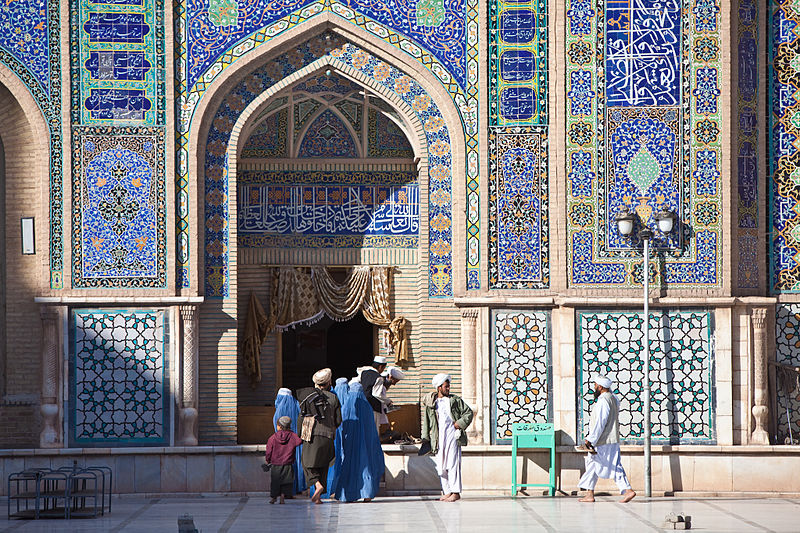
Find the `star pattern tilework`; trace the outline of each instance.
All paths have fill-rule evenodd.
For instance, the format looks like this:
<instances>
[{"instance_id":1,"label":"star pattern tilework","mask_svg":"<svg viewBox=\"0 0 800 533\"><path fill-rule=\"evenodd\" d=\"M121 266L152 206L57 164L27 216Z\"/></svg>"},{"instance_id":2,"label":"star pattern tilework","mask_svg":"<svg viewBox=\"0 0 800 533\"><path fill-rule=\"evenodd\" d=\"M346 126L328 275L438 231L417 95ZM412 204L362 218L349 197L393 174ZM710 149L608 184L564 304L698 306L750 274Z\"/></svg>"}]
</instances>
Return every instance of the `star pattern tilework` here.
<instances>
[{"instance_id":1,"label":"star pattern tilework","mask_svg":"<svg viewBox=\"0 0 800 533\"><path fill-rule=\"evenodd\" d=\"M169 407L171 403L168 384L168 360L166 350L168 341L164 311L128 310L76 310L72 312L70 363L70 411L69 447L150 445L169 445Z\"/></svg>"},{"instance_id":2,"label":"star pattern tilework","mask_svg":"<svg viewBox=\"0 0 800 533\"><path fill-rule=\"evenodd\" d=\"M714 417L714 392L712 381L714 363L711 339L712 328L711 315L708 311L667 311L650 315L651 391L651 428L653 442L670 443L713 442L715 438L713 425ZM620 401L620 437L626 443L640 443L643 438L643 400L641 395L644 372L642 314L633 312L610 312L578 311L577 316L578 342L577 353L578 385L578 436L588 434L589 415L593 400L591 376L595 374L605 374L614 381L613 390Z\"/></svg>"},{"instance_id":3,"label":"star pattern tilework","mask_svg":"<svg viewBox=\"0 0 800 533\"><path fill-rule=\"evenodd\" d=\"M800 304L781 304L776 307L776 362L782 364L796 367L800 366ZM789 435L789 426L791 422L792 436L796 439L800 437L800 389L796 385L797 381L795 376L788 393L781 387L776 389L775 393L777 397L777 410L775 414L777 421L777 444L782 444Z\"/></svg>"}]
</instances>

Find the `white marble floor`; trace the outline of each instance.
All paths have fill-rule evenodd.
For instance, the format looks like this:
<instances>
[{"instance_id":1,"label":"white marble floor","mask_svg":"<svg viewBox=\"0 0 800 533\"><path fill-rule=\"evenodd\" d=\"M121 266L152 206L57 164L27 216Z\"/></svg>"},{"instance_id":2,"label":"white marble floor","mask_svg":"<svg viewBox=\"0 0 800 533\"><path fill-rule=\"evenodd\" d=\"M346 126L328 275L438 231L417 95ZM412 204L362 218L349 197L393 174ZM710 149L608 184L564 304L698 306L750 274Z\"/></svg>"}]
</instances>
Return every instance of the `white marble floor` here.
<instances>
[{"instance_id":1,"label":"white marble floor","mask_svg":"<svg viewBox=\"0 0 800 533\"><path fill-rule=\"evenodd\" d=\"M148 533L177 532L177 517L190 514L201 533L266 531L289 532L339 531L356 532L487 532L496 533L518 531L614 532L618 531L635 532L658 531L667 514L673 512L692 515L692 529L716 532L800 532L800 500L773 498L754 499L734 498L654 498L649 501L640 497L626 505L616 503L617 497L599 497L596 504L581 504L576 498L562 497L551 498L540 496L519 498L476 496L468 495L458 503L440 503L433 497L381 497L370 503L310 505L307 499L290 500L284 505L270 505L264 496L215 496L146 498L135 496L114 497L111 514L94 519L72 520L7 520L4 508L0 520L0 532L139 532ZM7 502L0 499L3 508Z\"/></svg>"}]
</instances>

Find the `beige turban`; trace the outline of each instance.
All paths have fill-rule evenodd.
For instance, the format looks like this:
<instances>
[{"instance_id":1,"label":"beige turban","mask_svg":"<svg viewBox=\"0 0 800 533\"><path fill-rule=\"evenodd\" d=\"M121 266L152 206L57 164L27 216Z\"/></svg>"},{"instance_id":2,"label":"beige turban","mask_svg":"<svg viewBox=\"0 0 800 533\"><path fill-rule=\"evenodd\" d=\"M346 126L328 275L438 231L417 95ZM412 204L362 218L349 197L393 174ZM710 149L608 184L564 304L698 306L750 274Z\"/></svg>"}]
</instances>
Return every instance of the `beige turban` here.
<instances>
[{"instance_id":1,"label":"beige turban","mask_svg":"<svg viewBox=\"0 0 800 533\"><path fill-rule=\"evenodd\" d=\"M332 376L332 372L330 368L325 368L318 371L312 376L312 380L315 385L320 386L326 385L331 383Z\"/></svg>"},{"instance_id":2,"label":"beige turban","mask_svg":"<svg viewBox=\"0 0 800 533\"><path fill-rule=\"evenodd\" d=\"M433 377L432 381L432 385L437 389L443 384L447 381L451 381L450 375L445 373L439 373Z\"/></svg>"}]
</instances>

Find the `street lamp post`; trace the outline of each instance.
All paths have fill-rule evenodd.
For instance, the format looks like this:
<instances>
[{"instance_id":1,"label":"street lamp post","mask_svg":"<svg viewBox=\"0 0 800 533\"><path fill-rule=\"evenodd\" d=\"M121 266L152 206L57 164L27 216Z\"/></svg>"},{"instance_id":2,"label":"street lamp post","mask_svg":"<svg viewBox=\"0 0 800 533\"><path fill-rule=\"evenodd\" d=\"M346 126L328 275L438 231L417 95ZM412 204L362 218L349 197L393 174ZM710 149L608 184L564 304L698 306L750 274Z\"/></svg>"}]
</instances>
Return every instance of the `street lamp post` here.
<instances>
[{"instance_id":1,"label":"street lamp post","mask_svg":"<svg viewBox=\"0 0 800 533\"><path fill-rule=\"evenodd\" d=\"M651 363L649 343L649 276L650 254L650 243L655 233L640 219L642 229L637 233L643 244L643 339L645 371L643 377L644 443L644 458L645 496L649 498L652 494L651 445L651 388L650 371ZM619 232L626 237L632 235L635 222L640 217L624 208L616 217ZM655 217L657 222L659 233L668 234L672 232L676 215L670 211L665 209L656 213Z\"/></svg>"}]
</instances>

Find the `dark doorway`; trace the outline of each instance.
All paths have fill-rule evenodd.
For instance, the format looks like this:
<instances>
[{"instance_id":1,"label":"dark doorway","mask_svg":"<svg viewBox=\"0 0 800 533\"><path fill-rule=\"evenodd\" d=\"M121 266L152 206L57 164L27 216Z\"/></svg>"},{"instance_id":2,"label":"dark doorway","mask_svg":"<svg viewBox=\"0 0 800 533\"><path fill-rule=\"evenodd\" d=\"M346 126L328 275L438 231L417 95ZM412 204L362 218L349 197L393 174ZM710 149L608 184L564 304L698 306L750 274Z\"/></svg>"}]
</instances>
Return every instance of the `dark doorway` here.
<instances>
[{"instance_id":1,"label":"dark doorway","mask_svg":"<svg viewBox=\"0 0 800 533\"><path fill-rule=\"evenodd\" d=\"M370 364L374 354L374 326L365 320L360 312L355 317L345 322L336 322L327 317L312 325L298 327L282 333L282 377L283 387L291 388L294 393L297 389L312 386L311 377L317 370L327 367L331 368L334 380L340 377L351 378L355 376L357 367Z\"/></svg>"}]
</instances>

